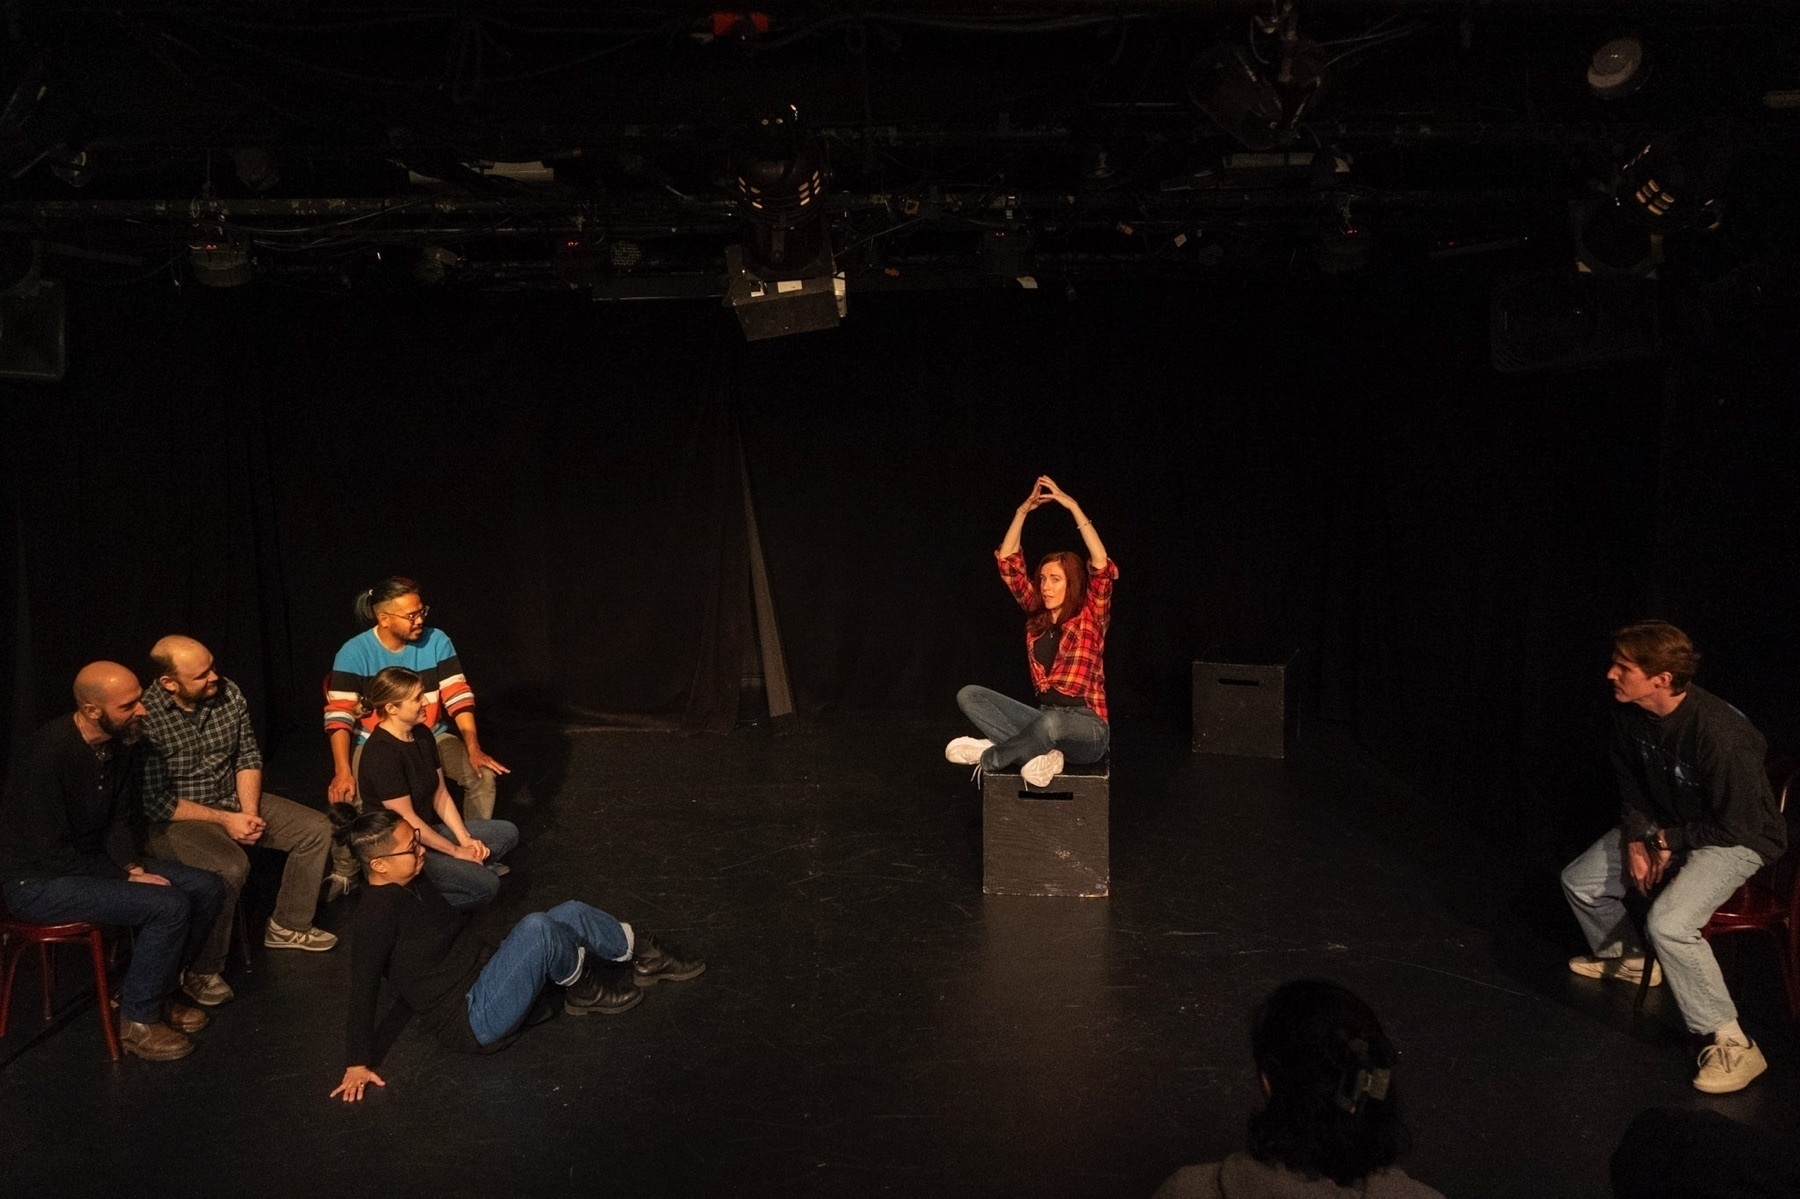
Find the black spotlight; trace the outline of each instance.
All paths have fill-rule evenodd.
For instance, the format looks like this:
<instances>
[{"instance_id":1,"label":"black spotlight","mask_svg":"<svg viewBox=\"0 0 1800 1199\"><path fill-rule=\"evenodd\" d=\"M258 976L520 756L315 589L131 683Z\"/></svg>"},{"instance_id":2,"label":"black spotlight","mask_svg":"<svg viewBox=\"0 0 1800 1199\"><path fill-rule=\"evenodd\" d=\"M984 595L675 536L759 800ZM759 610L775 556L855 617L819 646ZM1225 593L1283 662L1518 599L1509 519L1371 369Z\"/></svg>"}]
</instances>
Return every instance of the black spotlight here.
<instances>
[{"instance_id":1,"label":"black spotlight","mask_svg":"<svg viewBox=\"0 0 1800 1199\"><path fill-rule=\"evenodd\" d=\"M746 243L727 248L727 305L735 310L749 340L836 326L845 312L844 280L837 277L825 221L824 192L829 175L818 136L800 128L796 111L790 107L786 112L762 118L732 152L732 178Z\"/></svg>"},{"instance_id":2,"label":"black spotlight","mask_svg":"<svg viewBox=\"0 0 1800 1199\"><path fill-rule=\"evenodd\" d=\"M1647 144L1623 166L1610 195L1590 205L1577 216L1577 239L1580 261L1586 268L1647 274L1656 268L1662 238L1668 234L1717 228L1722 211L1714 180L1713 161L1704 154L1696 155L1692 148L1703 144L1702 139L1688 138L1679 146L1674 139L1658 139Z\"/></svg>"},{"instance_id":3,"label":"black spotlight","mask_svg":"<svg viewBox=\"0 0 1800 1199\"><path fill-rule=\"evenodd\" d=\"M1251 150L1268 150L1280 143L1287 121L1282 99L1270 74L1253 61L1244 45L1218 46L1200 56L1191 71L1189 90L1192 100L1209 118Z\"/></svg>"},{"instance_id":4,"label":"black spotlight","mask_svg":"<svg viewBox=\"0 0 1800 1199\"><path fill-rule=\"evenodd\" d=\"M1587 82L1595 95L1604 99L1618 99L1638 91L1649 77L1650 61L1644 44L1638 37L1626 36L1608 41L1596 50L1587 71Z\"/></svg>"}]
</instances>

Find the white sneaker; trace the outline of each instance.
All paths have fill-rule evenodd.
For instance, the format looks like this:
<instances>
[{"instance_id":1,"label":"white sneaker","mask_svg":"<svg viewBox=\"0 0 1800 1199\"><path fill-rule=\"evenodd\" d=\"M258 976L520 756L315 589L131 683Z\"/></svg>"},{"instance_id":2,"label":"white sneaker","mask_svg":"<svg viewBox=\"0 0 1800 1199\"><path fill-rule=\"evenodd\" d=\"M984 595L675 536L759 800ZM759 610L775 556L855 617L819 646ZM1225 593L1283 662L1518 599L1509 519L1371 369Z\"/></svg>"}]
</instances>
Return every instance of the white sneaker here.
<instances>
[{"instance_id":1,"label":"white sneaker","mask_svg":"<svg viewBox=\"0 0 1800 1199\"><path fill-rule=\"evenodd\" d=\"M1064 756L1061 751L1053 749L1047 753L1031 759L1022 768L1020 773L1024 780L1032 786L1041 788L1047 786L1054 777L1061 773L1064 765Z\"/></svg>"},{"instance_id":2,"label":"white sneaker","mask_svg":"<svg viewBox=\"0 0 1800 1199\"><path fill-rule=\"evenodd\" d=\"M993 745L993 741L965 736L952 739L945 748L945 757L949 762L961 765L979 765L982 754Z\"/></svg>"}]
</instances>

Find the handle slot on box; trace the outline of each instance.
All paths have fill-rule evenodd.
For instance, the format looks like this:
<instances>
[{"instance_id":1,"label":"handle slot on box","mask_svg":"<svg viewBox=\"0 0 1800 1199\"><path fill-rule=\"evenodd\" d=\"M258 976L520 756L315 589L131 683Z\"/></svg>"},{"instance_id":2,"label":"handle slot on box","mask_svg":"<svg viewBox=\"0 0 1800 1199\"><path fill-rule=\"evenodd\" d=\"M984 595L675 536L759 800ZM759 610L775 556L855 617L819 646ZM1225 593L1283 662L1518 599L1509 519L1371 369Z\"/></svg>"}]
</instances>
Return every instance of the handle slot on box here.
<instances>
[{"instance_id":1,"label":"handle slot on box","mask_svg":"<svg viewBox=\"0 0 1800 1199\"><path fill-rule=\"evenodd\" d=\"M1261 687L1262 680L1220 677L1217 681L1221 685L1246 687Z\"/></svg>"},{"instance_id":2,"label":"handle slot on box","mask_svg":"<svg viewBox=\"0 0 1800 1199\"><path fill-rule=\"evenodd\" d=\"M1035 791L1021 790L1017 793L1019 798L1033 800L1057 800L1072 801L1076 794L1072 791L1045 791L1041 792Z\"/></svg>"}]
</instances>

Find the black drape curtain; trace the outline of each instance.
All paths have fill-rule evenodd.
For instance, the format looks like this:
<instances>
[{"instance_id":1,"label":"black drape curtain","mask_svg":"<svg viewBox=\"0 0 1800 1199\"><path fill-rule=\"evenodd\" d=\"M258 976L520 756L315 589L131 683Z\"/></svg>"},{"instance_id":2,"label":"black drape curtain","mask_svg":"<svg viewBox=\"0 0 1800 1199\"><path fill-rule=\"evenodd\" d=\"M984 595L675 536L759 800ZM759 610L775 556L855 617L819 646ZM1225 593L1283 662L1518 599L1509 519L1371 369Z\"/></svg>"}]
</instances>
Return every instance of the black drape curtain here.
<instances>
[{"instance_id":1,"label":"black drape curtain","mask_svg":"<svg viewBox=\"0 0 1800 1199\"><path fill-rule=\"evenodd\" d=\"M1549 860L1606 816L1599 752L1607 629L1647 613L1688 625L1707 656L1702 680L1744 708L1780 745L1794 745L1792 603L1797 573L1791 471L1797 435L1794 349L1775 332L1739 328L1660 364L1562 376L1498 377L1487 367L1485 294L1479 280L1412 275L1337 281L1236 280L1211 288L1140 281L1085 289L1079 302L1008 290L857 297L842 329L749 345L716 304L596 305L574 296L125 291L74 296L71 376L61 387L0 390L7 517L0 525L0 596L10 751L33 724L68 708L67 683L82 662L108 656L137 666L157 635L180 630L207 641L274 741L316 738L320 679L354 622L351 597L389 573L412 575L461 651L488 717L729 729L752 635L742 481L748 475L796 702L803 716L889 711L954 719L953 691L967 681L1027 693L1018 613L998 581L990 552L1039 472L1078 496L1122 568L1108 664L1113 709L1185 724L1188 665L1211 647L1303 647L1308 710L1341 722L1434 798ZM1067 515L1049 507L1027 524L1027 554L1080 546Z\"/></svg>"}]
</instances>

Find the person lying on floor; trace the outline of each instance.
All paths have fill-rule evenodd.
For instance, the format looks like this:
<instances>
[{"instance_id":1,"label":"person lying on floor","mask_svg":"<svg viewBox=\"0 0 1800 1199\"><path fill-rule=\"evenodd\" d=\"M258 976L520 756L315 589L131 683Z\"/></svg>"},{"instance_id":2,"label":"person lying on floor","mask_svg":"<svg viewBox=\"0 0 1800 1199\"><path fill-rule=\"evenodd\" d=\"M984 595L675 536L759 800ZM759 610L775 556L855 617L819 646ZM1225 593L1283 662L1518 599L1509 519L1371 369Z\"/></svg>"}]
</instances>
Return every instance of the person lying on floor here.
<instances>
[{"instance_id":1,"label":"person lying on floor","mask_svg":"<svg viewBox=\"0 0 1800 1199\"><path fill-rule=\"evenodd\" d=\"M346 1027L346 1070L331 1096L357 1102L368 1085L386 1086L374 1069L378 993L385 977L401 1000L444 1045L468 1052L491 1052L505 1047L528 1021L547 983L562 988L563 1010L572 1015L623 1013L642 999L642 989L661 981L691 980L706 968L701 960L683 960L605 912L576 900L522 918L496 948L487 946L423 874L424 848L416 828L385 807L358 816L346 805L332 805L333 837L360 862L368 886L353 919L350 998Z\"/></svg>"}]
</instances>

